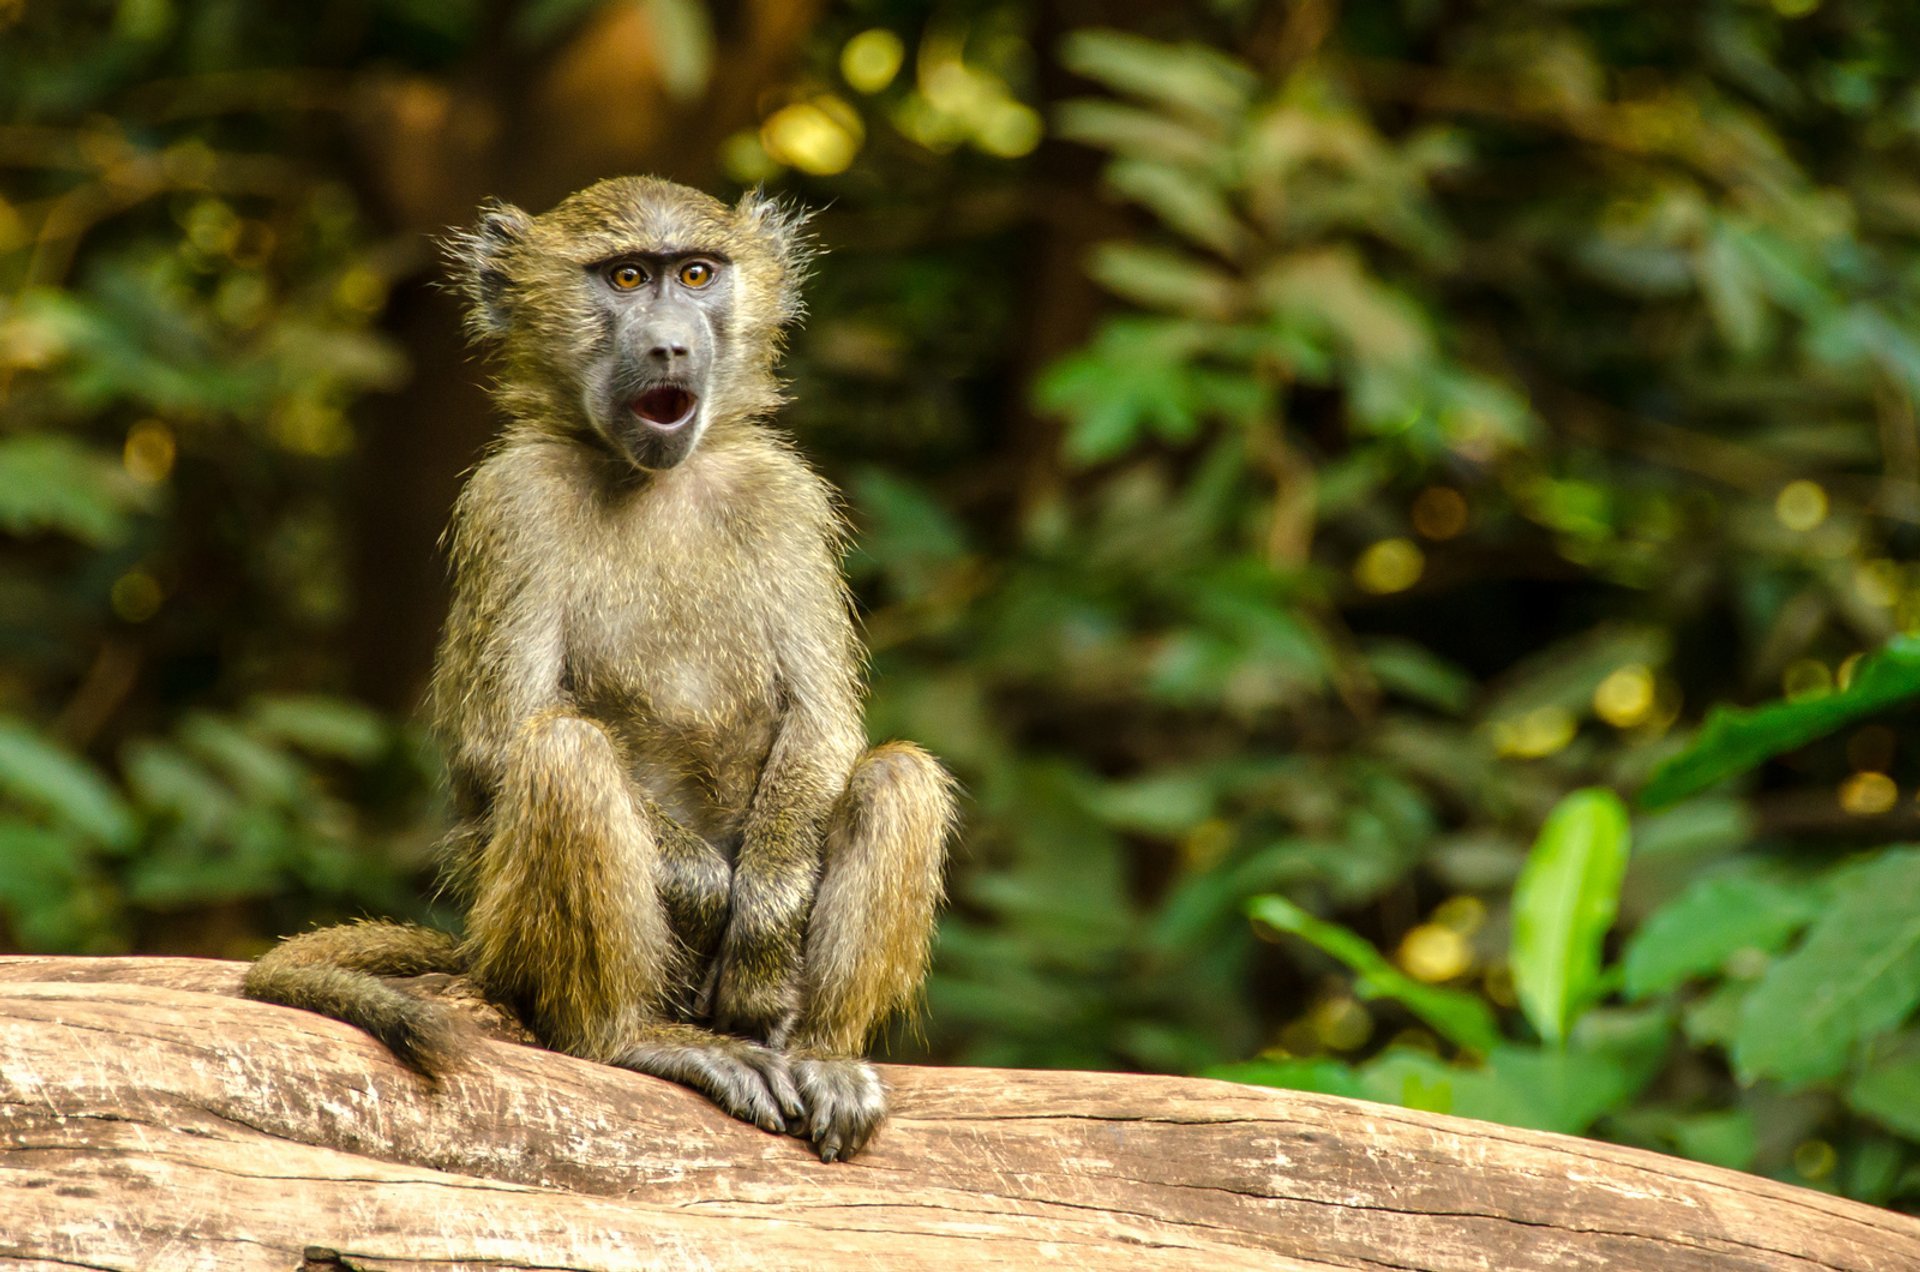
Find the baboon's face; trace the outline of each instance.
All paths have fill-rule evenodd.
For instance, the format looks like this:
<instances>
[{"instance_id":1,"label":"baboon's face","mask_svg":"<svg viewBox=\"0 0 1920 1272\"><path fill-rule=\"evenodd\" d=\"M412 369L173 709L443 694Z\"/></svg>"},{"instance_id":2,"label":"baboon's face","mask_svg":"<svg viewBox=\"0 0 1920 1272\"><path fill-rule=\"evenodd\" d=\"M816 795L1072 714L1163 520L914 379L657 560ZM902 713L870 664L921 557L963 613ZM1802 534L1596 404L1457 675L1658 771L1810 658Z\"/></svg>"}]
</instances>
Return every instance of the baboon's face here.
<instances>
[{"instance_id":1,"label":"baboon's face","mask_svg":"<svg viewBox=\"0 0 1920 1272\"><path fill-rule=\"evenodd\" d=\"M501 204L486 209L474 231L454 237L449 247L474 302L470 323L477 334L503 339L509 363L506 387L533 385L549 408L569 417L639 469L666 470L688 459L713 420L762 413L779 400L772 373L784 324L799 312L795 290L807 256L801 217L754 193L733 208L691 189L649 177L602 181L536 218Z\"/></svg>"},{"instance_id":2,"label":"baboon's face","mask_svg":"<svg viewBox=\"0 0 1920 1272\"><path fill-rule=\"evenodd\" d=\"M705 431L709 401L714 394L723 332L732 331L733 262L711 248L692 251L634 252L588 267L590 304L598 329L593 358L582 368L580 405L593 429L642 469L673 468L691 454Z\"/></svg>"}]
</instances>

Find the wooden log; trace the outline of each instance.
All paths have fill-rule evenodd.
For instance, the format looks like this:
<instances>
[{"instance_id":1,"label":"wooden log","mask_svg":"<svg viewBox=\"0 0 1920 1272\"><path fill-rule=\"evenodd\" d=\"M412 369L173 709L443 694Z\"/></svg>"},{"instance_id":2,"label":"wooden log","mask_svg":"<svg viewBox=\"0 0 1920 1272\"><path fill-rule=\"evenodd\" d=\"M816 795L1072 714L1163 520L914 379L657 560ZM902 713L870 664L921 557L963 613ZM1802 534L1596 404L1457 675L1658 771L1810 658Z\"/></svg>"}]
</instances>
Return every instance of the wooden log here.
<instances>
[{"instance_id":1,"label":"wooden log","mask_svg":"<svg viewBox=\"0 0 1920 1272\"><path fill-rule=\"evenodd\" d=\"M1043 1267L1334 1269L1786 1269L1909 1272L1920 1268L1920 1221L1820 1193L1642 1151L1349 1100L1196 1080L1084 1073L888 1067L896 1111L864 1155L824 1167L800 1143L739 1124L677 1086L511 1043L513 1027L442 980L422 987L461 1002L483 1037L472 1065L433 1089L352 1028L308 1014L236 999L240 965L196 960L0 958L0 1269L503 1269Z\"/></svg>"}]
</instances>

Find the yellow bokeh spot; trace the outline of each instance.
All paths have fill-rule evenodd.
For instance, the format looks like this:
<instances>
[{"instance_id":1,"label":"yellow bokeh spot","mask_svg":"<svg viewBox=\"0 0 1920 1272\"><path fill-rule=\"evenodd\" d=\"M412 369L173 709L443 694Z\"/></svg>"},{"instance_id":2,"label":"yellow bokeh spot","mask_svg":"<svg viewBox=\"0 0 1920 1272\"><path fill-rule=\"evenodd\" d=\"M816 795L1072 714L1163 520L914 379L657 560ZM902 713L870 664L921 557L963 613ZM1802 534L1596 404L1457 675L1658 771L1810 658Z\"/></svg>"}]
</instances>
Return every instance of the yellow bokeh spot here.
<instances>
[{"instance_id":1,"label":"yellow bokeh spot","mask_svg":"<svg viewBox=\"0 0 1920 1272\"><path fill-rule=\"evenodd\" d=\"M819 177L838 173L850 166L864 140L864 129L857 112L841 98L825 95L784 107L762 123L760 141L770 159Z\"/></svg>"},{"instance_id":2,"label":"yellow bokeh spot","mask_svg":"<svg viewBox=\"0 0 1920 1272\"><path fill-rule=\"evenodd\" d=\"M1038 113L1022 103L1006 99L986 111L975 133L974 143L982 152L1002 158L1018 158L1030 153L1038 146L1044 135L1044 125Z\"/></svg>"},{"instance_id":3,"label":"yellow bokeh spot","mask_svg":"<svg viewBox=\"0 0 1920 1272\"><path fill-rule=\"evenodd\" d=\"M1423 982L1434 983L1454 979L1468 970L1472 963L1472 949L1466 937L1454 928L1436 923L1426 923L1414 928L1403 938L1397 953L1397 961L1408 974Z\"/></svg>"},{"instance_id":4,"label":"yellow bokeh spot","mask_svg":"<svg viewBox=\"0 0 1920 1272\"><path fill-rule=\"evenodd\" d=\"M1219 863L1231 847L1234 839L1234 826L1222 818L1210 818L1199 823L1180 842L1180 854L1183 864L1196 871L1204 871Z\"/></svg>"},{"instance_id":5,"label":"yellow bokeh spot","mask_svg":"<svg viewBox=\"0 0 1920 1272\"><path fill-rule=\"evenodd\" d=\"M334 299L345 308L358 312L370 314L378 311L385 304L388 293L388 281L381 273L362 265L356 265L346 270L337 281L334 288Z\"/></svg>"},{"instance_id":6,"label":"yellow bokeh spot","mask_svg":"<svg viewBox=\"0 0 1920 1272\"><path fill-rule=\"evenodd\" d=\"M1370 593L1382 595L1403 591L1418 581L1424 571L1424 553L1411 541L1404 538L1391 538L1373 544L1363 552L1353 567L1353 577L1360 588Z\"/></svg>"},{"instance_id":7,"label":"yellow bokeh spot","mask_svg":"<svg viewBox=\"0 0 1920 1272\"><path fill-rule=\"evenodd\" d=\"M138 421L129 431L123 449L123 465L128 474L138 481L151 485L165 481L172 471L177 453L175 437L166 424L156 419Z\"/></svg>"},{"instance_id":8,"label":"yellow bokeh spot","mask_svg":"<svg viewBox=\"0 0 1920 1272\"><path fill-rule=\"evenodd\" d=\"M1332 1051L1351 1051L1364 1045L1372 1035L1373 1021L1369 1012L1353 998L1344 996L1322 1000L1312 1011L1309 1018L1314 1037L1320 1046Z\"/></svg>"},{"instance_id":9,"label":"yellow bokeh spot","mask_svg":"<svg viewBox=\"0 0 1920 1272\"><path fill-rule=\"evenodd\" d=\"M904 46L899 36L889 30L877 28L862 32L849 40L842 50L840 64L842 75L849 86L864 94L878 93L894 81L904 60Z\"/></svg>"},{"instance_id":10,"label":"yellow bokeh spot","mask_svg":"<svg viewBox=\"0 0 1920 1272\"><path fill-rule=\"evenodd\" d=\"M1880 608L1892 608L1900 599L1903 572L1898 564L1890 560L1878 559L1860 563L1854 568L1854 588L1865 602Z\"/></svg>"},{"instance_id":11,"label":"yellow bokeh spot","mask_svg":"<svg viewBox=\"0 0 1920 1272\"><path fill-rule=\"evenodd\" d=\"M768 155L756 131L743 130L733 134L723 142L720 151L720 161L727 175L739 184L752 185L769 180L780 172L781 166Z\"/></svg>"},{"instance_id":12,"label":"yellow bokeh spot","mask_svg":"<svg viewBox=\"0 0 1920 1272\"><path fill-rule=\"evenodd\" d=\"M307 398L295 398L284 405L271 417L271 428L276 439L287 451L322 458L339 456L351 450L354 439L352 430L342 412L332 406Z\"/></svg>"},{"instance_id":13,"label":"yellow bokeh spot","mask_svg":"<svg viewBox=\"0 0 1920 1272\"><path fill-rule=\"evenodd\" d=\"M1795 660L1784 669L1782 676L1782 692L1789 701L1804 701L1826 696L1834 690L1834 676L1825 663L1816 659L1807 658Z\"/></svg>"},{"instance_id":14,"label":"yellow bokeh spot","mask_svg":"<svg viewBox=\"0 0 1920 1272\"><path fill-rule=\"evenodd\" d=\"M144 570L135 569L128 572L115 581L110 590L110 601L115 614L129 623L145 622L157 613L163 600L163 591L158 581Z\"/></svg>"},{"instance_id":15,"label":"yellow bokeh spot","mask_svg":"<svg viewBox=\"0 0 1920 1272\"><path fill-rule=\"evenodd\" d=\"M231 207L222 200L207 197L198 201L189 209L184 222L187 239L193 248L205 256L224 256L230 253L240 240L240 219Z\"/></svg>"},{"instance_id":16,"label":"yellow bokeh spot","mask_svg":"<svg viewBox=\"0 0 1920 1272\"><path fill-rule=\"evenodd\" d=\"M920 92L935 109L971 125L977 125L986 111L1006 96L1005 88L996 77L970 66L957 56L950 56L944 51L933 51L923 58L919 83Z\"/></svg>"},{"instance_id":17,"label":"yellow bokeh spot","mask_svg":"<svg viewBox=\"0 0 1920 1272\"><path fill-rule=\"evenodd\" d=\"M1775 515L1779 522L1789 530L1802 532L1814 529L1826 519L1829 509L1828 497L1823 487L1813 481L1801 479L1789 483L1780 490L1775 502Z\"/></svg>"},{"instance_id":18,"label":"yellow bokeh spot","mask_svg":"<svg viewBox=\"0 0 1920 1272\"><path fill-rule=\"evenodd\" d=\"M1820 0L1772 0L1772 5L1776 12L1785 17L1794 18L1806 16L1818 8Z\"/></svg>"},{"instance_id":19,"label":"yellow bokeh spot","mask_svg":"<svg viewBox=\"0 0 1920 1272\"><path fill-rule=\"evenodd\" d=\"M1832 1174L1838 1164L1837 1152L1831 1144L1823 1140L1811 1139L1800 1143L1793 1151L1792 1160L1795 1171L1803 1178L1812 1181L1821 1180Z\"/></svg>"},{"instance_id":20,"label":"yellow bokeh spot","mask_svg":"<svg viewBox=\"0 0 1920 1272\"><path fill-rule=\"evenodd\" d=\"M1577 723L1571 712L1559 706L1542 706L1514 719L1496 722L1492 727L1492 738L1496 751L1503 756L1527 759L1542 758L1560 751L1571 742L1576 733Z\"/></svg>"},{"instance_id":21,"label":"yellow bokeh spot","mask_svg":"<svg viewBox=\"0 0 1920 1272\"><path fill-rule=\"evenodd\" d=\"M1473 895L1460 895L1449 898L1434 909L1430 921L1468 936L1479 930L1485 921L1487 913L1485 903Z\"/></svg>"},{"instance_id":22,"label":"yellow bokeh spot","mask_svg":"<svg viewBox=\"0 0 1920 1272\"><path fill-rule=\"evenodd\" d=\"M1898 801L1898 788L1895 782L1884 773L1868 771L1853 774L1839 788L1839 801L1844 812L1856 816L1874 816L1889 812Z\"/></svg>"},{"instance_id":23,"label":"yellow bokeh spot","mask_svg":"<svg viewBox=\"0 0 1920 1272\"><path fill-rule=\"evenodd\" d=\"M1431 540L1446 540L1456 537L1466 529L1469 521L1469 506L1460 491L1444 486L1432 486L1422 490L1416 497L1410 511L1412 524L1418 533Z\"/></svg>"},{"instance_id":24,"label":"yellow bokeh spot","mask_svg":"<svg viewBox=\"0 0 1920 1272\"><path fill-rule=\"evenodd\" d=\"M1864 655L1859 651L1844 658L1836 670L1835 675L1837 687L1842 690L1850 689L1855 672Z\"/></svg>"},{"instance_id":25,"label":"yellow bokeh spot","mask_svg":"<svg viewBox=\"0 0 1920 1272\"><path fill-rule=\"evenodd\" d=\"M1656 698L1655 678L1647 665L1635 663L1617 669L1604 678L1594 691L1592 701L1595 714L1602 720L1615 728L1626 729L1642 723L1652 712Z\"/></svg>"}]
</instances>

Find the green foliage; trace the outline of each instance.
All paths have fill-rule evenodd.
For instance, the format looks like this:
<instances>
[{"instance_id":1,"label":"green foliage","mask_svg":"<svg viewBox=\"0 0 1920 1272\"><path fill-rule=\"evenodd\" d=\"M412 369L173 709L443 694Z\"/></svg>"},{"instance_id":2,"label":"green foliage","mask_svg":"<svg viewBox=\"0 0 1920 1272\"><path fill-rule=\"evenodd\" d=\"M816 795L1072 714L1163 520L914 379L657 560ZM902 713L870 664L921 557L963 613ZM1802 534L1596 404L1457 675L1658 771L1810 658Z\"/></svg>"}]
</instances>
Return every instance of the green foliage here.
<instances>
[{"instance_id":1,"label":"green foliage","mask_svg":"<svg viewBox=\"0 0 1920 1272\"><path fill-rule=\"evenodd\" d=\"M1518 1000L1535 1029L1550 1043L1562 1044L1572 1023L1600 991L1601 944L1616 915L1620 887L1626 871L1630 840L1626 808L1610 790L1588 789L1564 797L1549 816L1516 882L1512 903L1513 931L1510 959Z\"/></svg>"},{"instance_id":2,"label":"green foliage","mask_svg":"<svg viewBox=\"0 0 1920 1272\"><path fill-rule=\"evenodd\" d=\"M1316 918L1282 897L1270 894L1250 901L1248 911L1255 923L1300 936L1357 972L1356 988L1364 998L1388 997L1402 1004L1444 1038L1463 1049L1485 1053L1493 1050L1499 1036L1492 1013L1484 1001L1475 995L1425 985L1393 967L1367 940L1344 928Z\"/></svg>"},{"instance_id":3,"label":"green foliage","mask_svg":"<svg viewBox=\"0 0 1920 1272\"><path fill-rule=\"evenodd\" d=\"M1722 974L1736 955L1749 950L1772 955L1815 917L1825 903L1825 894L1808 879L1788 877L1778 871L1743 870L1703 876L1646 920L1627 948L1622 971L1625 993L1635 1000L1672 990L1691 978Z\"/></svg>"},{"instance_id":4,"label":"green foliage","mask_svg":"<svg viewBox=\"0 0 1920 1272\"><path fill-rule=\"evenodd\" d=\"M1770 757L1797 748L1854 721L1920 697L1920 639L1904 635L1861 661L1844 690L1747 710L1718 706L1708 717L1698 736L1687 749L1663 762L1640 795L1642 804L1654 808L1694 794L1731 776L1751 770Z\"/></svg>"},{"instance_id":5,"label":"green foliage","mask_svg":"<svg viewBox=\"0 0 1920 1272\"><path fill-rule=\"evenodd\" d=\"M1744 999L1733 1044L1733 1061L1744 1079L1767 1077L1794 1084L1841 1075L1861 1044L1888 1032L1911 1016L1920 999L1920 849L1894 849L1833 873L1828 898L1803 941L1771 966Z\"/></svg>"}]
</instances>

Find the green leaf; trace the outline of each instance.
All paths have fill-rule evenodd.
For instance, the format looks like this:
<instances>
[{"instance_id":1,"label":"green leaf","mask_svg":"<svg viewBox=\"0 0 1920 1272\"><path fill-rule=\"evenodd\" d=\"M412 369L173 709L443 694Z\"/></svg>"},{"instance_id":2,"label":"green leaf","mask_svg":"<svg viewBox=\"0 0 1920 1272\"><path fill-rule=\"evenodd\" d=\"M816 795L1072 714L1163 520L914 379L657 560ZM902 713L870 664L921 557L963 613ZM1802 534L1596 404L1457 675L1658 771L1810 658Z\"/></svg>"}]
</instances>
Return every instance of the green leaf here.
<instances>
[{"instance_id":1,"label":"green leaf","mask_svg":"<svg viewBox=\"0 0 1920 1272\"><path fill-rule=\"evenodd\" d=\"M1310 1058L1260 1059L1214 1066L1203 1070L1201 1076L1256 1085L1354 1098L1365 1098L1368 1093L1366 1086L1347 1063L1329 1058Z\"/></svg>"},{"instance_id":2,"label":"green leaf","mask_svg":"<svg viewBox=\"0 0 1920 1272\"><path fill-rule=\"evenodd\" d=\"M104 844L122 848L132 841L138 829L134 815L120 794L92 764L53 743L25 722L0 716L0 789L22 804L41 809L58 820Z\"/></svg>"},{"instance_id":3,"label":"green leaf","mask_svg":"<svg viewBox=\"0 0 1920 1272\"><path fill-rule=\"evenodd\" d=\"M1744 1003L1732 1051L1736 1069L1745 1081L1767 1076L1793 1085L1835 1076L1844 1069L1857 1044L1901 1023L1920 1002L1920 848L1888 849L1875 858L1837 872L1830 900L1800 946L1770 968Z\"/></svg>"},{"instance_id":4,"label":"green leaf","mask_svg":"<svg viewBox=\"0 0 1920 1272\"><path fill-rule=\"evenodd\" d=\"M1738 230L1724 225L1714 232L1696 254L1695 267L1704 300L1723 338L1737 353L1750 354L1758 350L1765 340L1767 313L1762 281L1738 246Z\"/></svg>"},{"instance_id":5,"label":"green leaf","mask_svg":"<svg viewBox=\"0 0 1920 1272\"><path fill-rule=\"evenodd\" d=\"M1901 1135L1920 1142L1920 1032L1908 1032L1870 1063L1848 1090L1847 1101L1853 1109Z\"/></svg>"},{"instance_id":6,"label":"green leaf","mask_svg":"<svg viewBox=\"0 0 1920 1272\"><path fill-rule=\"evenodd\" d=\"M129 514L150 503L148 492L133 481L113 456L68 437L51 434L30 434L0 439L0 528L17 535L46 530L57 531L94 547L119 543L127 534Z\"/></svg>"},{"instance_id":7,"label":"green leaf","mask_svg":"<svg viewBox=\"0 0 1920 1272\"><path fill-rule=\"evenodd\" d=\"M1513 932L1510 955L1516 991L1524 1011L1544 1039L1560 1044L1580 1013L1597 996L1600 978L1601 944L1614 919L1629 852L1630 833L1626 808L1612 791L1590 787L1564 797L1549 816L1517 882L1513 898Z\"/></svg>"},{"instance_id":8,"label":"green leaf","mask_svg":"<svg viewBox=\"0 0 1920 1272\"><path fill-rule=\"evenodd\" d=\"M8 818L0 818L0 910L5 910L11 927L28 950L73 951L90 945L112 926L112 917L95 877L95 864L85 844L76 841L71 830L55 830Z\"/></svg>"},{"instance_id":9,"label":"green leaf","mask_svg":"<svg viewBox=\"0 0 1920 1272\"><path fill-rule=\"evenodd\" d=\"M1822 697L1793 702L1783 701L1752 709L1715 708L1690 747L1660 765L1640 795L1639 803L1648 808L1669 804L1837 730L1855 720L1920 696L1920 636L1900 636L1876 653L1861 660L1846 690Z\"/></svg>"},{"instance_id":10,"label":"green leaf","mask_svg":"<svg viewBox=\"0 0 1920 1272\"><path fill-rule=\"evenodd\" d=\"M1476 1064L1450 1064L1430 1054L1405 1048L1390 1049L1361 1067L1358 1074L1367 1096L1412 1107L1529 1128L1573 1134L1586 1132L1597 1119L1626 1107L1658 1073L1667 1045L1667 1028L1661 1017L1643 1015L1620 1021L1615 1028L1566 1048L1542 1048L1501 1043Z\"/></svg>"},{"instance_id":11,"label":"green leaf","mask_svg":"<svg viewBox=\"0 0 1920 1272\"><path fill-rule=\"evenodd\" d=\"M1164 836L1180 835L1210 816L1215 808L1221 773L1216 767L1188 766L1149 772L1128 780L1090 784L1086 795L1088 809L1103 821L1117 828Z\"/></svg>"},{"instance_id":12,"label":"green leaf","mask_svg":"<svg viewBox=\"0 0 1920 1272\"><path fill-rule=\"evenodd\" d=\"M1122 159L1109 165L1104 179L1116 192L1146 208L1168 227L1193 242L1227 256L1236 254L1247 234L1219 189L1178 168L1148 161Z\"/></svg>"},{"instance_id":13,"label":"green leaf","mask_svg":"<svg viewBox=\"0 0 1920 1272\"><path fill-rule=\"evenodd\" d=\"M1457 666L1413 641L1394 639L1382 639L1365 642L1361 648L1367 668L1383 688L1450 714L1459 715L1467 709L1476 687L1474 679Z\"/></svg>"},{"instance_id":14,"label":"green leaf","mask_svg":"<svg viewBox=\"0 0 1920 1272\"><path fill-rule=\"evenodd\" d=\"M1055 133L1062 138L1131 158L1148 160L1201 171L1215 167L1228 152L1202 127L1196 127L1158 111L1100 98L1088 98L1065 102L1055 112Z\"/></svg>"},{"instance_id":15,"label":"green leaf","mask_svg":"<svg viewBox=\"0 0 1920 1272\"><path fill-rule=\"evenodd\" d=\"M1200 318L1221 318L1232 312L1241 288L1235 278L1218 267L1188 253L1169 248L1144 246L1115 240L1095 247L1088 266L1089 276L1115 294L1145 308Z\"/></svg>"},{"instance_id":16,"label":"green leaf","mask_svg":"<svg viewBox=\"0 0 1920 1272\"><path fill-rule=\"evenodd\" d=\"M1799 879L1750 874L1703 878L1651 916L1635 935L1624 957L1625 989L1630 998L1640 998L1673 988L1691 977L1717 973L1737 951L1750 948L1773 954L1815 917L1822 903L1822 891Z\"/></svg>"},{"instance_id":17,"label":"green leaf","mask_svg":"<svg viewBox=\"0 0 1920 1272\"><path fill-rule=\"evenodd\" d=\"M1350 930L1312 915L1282 896L1268 895L1250 899L1246 911L1257 923L1301 937L1350 967L1357 975L1356 990L1363 998L1392 998L1458 1046L1485 1053L1501 1040L1493 1014L1486 1002L1473 994L1424 984L1393 967L1368 941Z\"/></svg>"},{"instance_id":18,"label":"green leaf","mask_svg":"<svg viewBox=\"0 0 1920 1272\"><path fill-rule=\"evenodd\" d=\"M309 771L282 749L223 718L206 712L193 712L182 723L177 732L183 746L209 764L250 800L265 803L289 803L300 799L308 785Z\"/></svg>"},{"instance_id":19,"label":"green leaf","mask_svg":"<svg viewBox=\"0 0 1920 1272\"><path fill-rule=\"evenodd\" d=\"M249 722L261 735L296 745L311 753L361 763L369 763L384 753L389 741L387 726L379 714L365 705L338 698L315 695L288 695L257 699L252 705Z\"/></svg>"},{"instance_id":20,"label":"green leaf","mask_svg":"<svg viewBox=\"0 0 1920 1272\"><path fill-rule=\"evenodd\" d=\"M1244 64L1200 44L1173 45L1114 30L1082 30L1071 33L1062 43L1061 56L1067 68L1114 90L1168 106L1186 117L1225 129L1239 125L1259 81Z\"/></svg>"}]
</instances>

